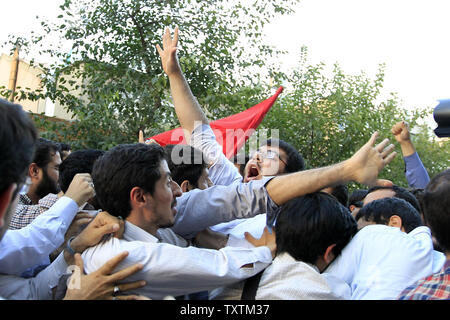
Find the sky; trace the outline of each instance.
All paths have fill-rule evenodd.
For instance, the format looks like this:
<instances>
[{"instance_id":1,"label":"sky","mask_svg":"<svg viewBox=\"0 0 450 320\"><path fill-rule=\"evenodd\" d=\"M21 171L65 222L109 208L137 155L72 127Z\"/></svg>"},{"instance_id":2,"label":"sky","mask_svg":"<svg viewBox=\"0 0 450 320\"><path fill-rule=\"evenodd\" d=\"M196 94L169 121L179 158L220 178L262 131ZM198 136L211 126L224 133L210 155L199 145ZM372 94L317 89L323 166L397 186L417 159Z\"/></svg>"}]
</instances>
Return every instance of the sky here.
<instances>
[{"instance_id":1,"label":"sky","mask_svg":"<svg viewBox=\"0 0 450 320\"><path fill-rule=\"evenodd\" d=\"M336 61L346 74L358 74L363 70L368 77L374 78L380 64L385 63L385 81L383 94L387 97L390 92L396 92L401 101L401 106L407 108L435 107L440 99L450 99L450 25L448 16L450 12L450 0L301 0L292 15L273 20L265 29L267 42L279 49L288 51L288 56L280 62L280 70L285 70L296 65L301 46L308 46L308 62L312 64L323 62L331 68ZM16 0L2 2L1 6L3 13L0 22L0 43L6 42L8 34L12 33L26 35L37 28L36 15L53 19L58 15L59 0ZM432 117L427 120L433 129L436 125Z\"/></svg>"}]
</instances>

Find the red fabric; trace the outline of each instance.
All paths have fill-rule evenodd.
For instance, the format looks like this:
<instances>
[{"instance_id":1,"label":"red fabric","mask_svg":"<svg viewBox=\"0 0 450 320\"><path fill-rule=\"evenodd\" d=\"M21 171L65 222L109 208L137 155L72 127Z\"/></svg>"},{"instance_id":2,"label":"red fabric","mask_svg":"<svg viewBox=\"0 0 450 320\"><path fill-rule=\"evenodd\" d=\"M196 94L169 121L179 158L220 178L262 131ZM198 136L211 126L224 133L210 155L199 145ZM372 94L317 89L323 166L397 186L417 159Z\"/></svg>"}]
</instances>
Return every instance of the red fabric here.
<instances>
[{"instance_id":1,"label":"red fabric","mask_svg":"<svg viewBox=\"0 0 450 320\"><path fill-rule=\"evenodd\" d=\"M230 158L235 155L245 143L264 118L267 113L273 105L281 92L283 91L283 87L279 87L275 94L269 98L246 110L237 114L210 122L210 125L214 132L217 140L223 147L223 151L227 158ZM183 131L180 127L175 129L156 135L145 140L153 139L162 146L169 144L186 144ZM228 137L228 142L226 137Z\"/></svg>"}]
</instances>

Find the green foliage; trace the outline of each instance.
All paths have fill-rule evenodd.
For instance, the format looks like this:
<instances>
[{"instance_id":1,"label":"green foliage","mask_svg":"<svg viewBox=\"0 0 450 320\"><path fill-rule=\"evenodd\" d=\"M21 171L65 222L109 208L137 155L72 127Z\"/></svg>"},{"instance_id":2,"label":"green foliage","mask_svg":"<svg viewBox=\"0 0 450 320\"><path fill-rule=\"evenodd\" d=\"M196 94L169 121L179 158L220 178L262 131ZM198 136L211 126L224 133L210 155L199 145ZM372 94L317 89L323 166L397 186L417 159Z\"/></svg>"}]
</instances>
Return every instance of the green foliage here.
<instances>
[{"instance_id":1,"label":"green foliage","mask_svg":"<svg viewBox=\"0 0 450 320\"><path fill-rule=\"evenodd\" d=\"M418 120L426 117L432 110L415 110L409 111L399 107L399 99L393 94L386 101L381 101L380 94L383 86L384 66L381 64L375 79L370 79L363 73L355 76L344 74L339 65L335 65L331 75L326 75L324 64L312 65L307 64L307 51L304 47L301 52L299 67L287 75L277 75L292 86L285 90L276 105L263 121L262 126L267 128L278 129L280 138L293 144L303 155L309 168L325 166L345 160L366 143L375 130L380 133L379 143L386 137L396 146L397 156L391 164L384 169L380 176L402 186L408 186L404 174L404 164L401 154L401 150L390 131L395 122L406 120L414 130L418 124ZM448 167L449 150L441 147L429 136L430 129L423 125L420 133L414 136L417 144L417 148L430 175L439 172ZM351 188L360 187L353 184Z\"/></svg>"},{"instance_id":2,"label":"green foliage","mask_svg":"<svg viewBox=\"0 0 450 320\"><path fill-rule=\"evenodd\" d=\"M148 0L65 0L60 7L61 11L56 23L42 22L43 32L27 40L20 39L23 50L34 50L38 48L43 56L49 57L51 64L47 66L40 65L45 71L43 78L44 88L39 97L49 98L54 102L58 101L68 110L74 114L76 119L72 126L60 126L64 136L77 137L73 142L75 148L88 147L107 149L118 143L136 142L139 130L143 128L147 137L178 126L169 94L167 80L162 70L160 60L155 47L160 41L165 28L178 26L180 30L180 55L185 74L195 95L201 104L209 108L212 118L224 115L222 106L237 92L248 92L254 83L258 83L258 76L250 73L248 65L262 66L266 57L274 54L273 49L261 43L263 26L275 16L291 12L291 8L296 0L253 1L243 4L239 1L201 0L166 0L162 1ZM48 36L59 36L60 42L46 43ZM249 46L244 47L239 44L243 38ZM55 127L48 127L43 130L43 135ZM35 93L27 92L27 98L39 98L30 96ZM18 39L12 38L12 43L17 43Z\"/></svg>"},{"instance_id":3,"label":"green foliage","mask_svg":"<svg viewBox=\"0 0 450 320\"><path fill-rule=\"evenodd\" d=\"M16 94L16 101L46 99L60 103L75 116L72 122L51 121L41 116L34 116L35 123L41 130L41 135L54 140L70 142L74 149L87 148L109 149L117 144L137 142L138 130L143 129L147 137L179 126L171 101L168 81L162 70L155 45L159 43L165 28L178 26L180 30L179 57L184 72L194 94L210 119L215 120L244 110L267 98L280 83L285 84L285 89L262 123L261 128L278 129L281 138L297 147L303 155L309 168L324 166L341 161L349 157L366 142L374 131L379 131L382 138L387 138L396 143L389 130L397 121L406 120L413 129L420 129L412 138L430 176L448 167L449 152L448 141L438 143L428 127L418 126L418 122L432 111L408 111L399 107L399 100L395 94L382 101L380 94L383 87L384 66L380 65L374 80L363 74L347 76L336 63L331 75L327 75L324 64L310 65L307 61L307 49L302 47L298 67L288 74L280 73L275 66L267 64L271 57L283 58L282 53L262 43L262 28L275 16L289 13L297 0L256 0L251 2L212 0L88 0L65 0L60 7L61 12L56 23L42 22L42 31L27 39L10 38L10 48L20 43L22 52L36 51L51 62L47 65L39 65L44 71L42 78L43 88L35 91L20 88ZM406 187L403 161L400 153L380 176ZM11 93L5 88L0 88L0 94L5 97ZM273 78L274 88L266 84L268 77ZM59 36L59 43L47 38Z\"/></svg>"}]
</instances>

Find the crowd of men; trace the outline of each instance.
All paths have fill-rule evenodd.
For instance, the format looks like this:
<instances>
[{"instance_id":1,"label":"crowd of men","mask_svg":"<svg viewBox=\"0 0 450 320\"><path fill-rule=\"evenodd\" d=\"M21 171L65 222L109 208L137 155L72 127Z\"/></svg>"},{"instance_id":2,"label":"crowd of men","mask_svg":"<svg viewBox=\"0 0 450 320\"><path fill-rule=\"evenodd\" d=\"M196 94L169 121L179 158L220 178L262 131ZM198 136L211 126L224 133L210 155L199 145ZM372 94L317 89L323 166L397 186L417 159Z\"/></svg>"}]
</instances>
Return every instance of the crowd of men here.
<instances>
[{"instance_id":1,"label":"crowd of men","mask_svg":"<svg viewBox=\"0 0 450 320\"><path fill-rule=\"evenodd\" d=\"M106 151L88 149L71 152L70 146L40 138L31 120L19 106L0 99L0 297L7 299L118 299L122 300L151 299L206 300L210 299L255 300L331 300L450 299L450 243L450 168L430 179L412 143L407 123L401 121L392 128L392 134L401 147L409 189L377 177L397 154L387 138L379 142L377 132L347 160L325 167L306 170L303 156L290 143L276 139L265 140L243 163L234 163L225 157L204 113L185 80L177 56L178 28L172 36L168 28L157 50L169 82L175 110L188 144L161 146L155 143L122 144ZM347 185L351 180L367 187L349 194Z\"/></svg>"}]
</instances>

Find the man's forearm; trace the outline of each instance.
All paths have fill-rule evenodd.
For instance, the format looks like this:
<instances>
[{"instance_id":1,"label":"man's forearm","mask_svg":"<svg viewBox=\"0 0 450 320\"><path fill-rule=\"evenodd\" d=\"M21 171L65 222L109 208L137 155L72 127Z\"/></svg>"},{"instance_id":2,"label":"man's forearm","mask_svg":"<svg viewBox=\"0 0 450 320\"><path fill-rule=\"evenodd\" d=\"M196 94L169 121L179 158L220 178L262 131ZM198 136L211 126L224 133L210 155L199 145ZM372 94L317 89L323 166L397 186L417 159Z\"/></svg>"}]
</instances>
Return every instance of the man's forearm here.
<instances>
[{"instance_id":1,"label":"man's forearm","mask_svg":"<svg viewBox=\"0 0 450 320\"><path fill-rule=\"evenodd\" d=\"M345 161L340 163L326 167L302 171L282 176L278 176L271 180L266 186L267 191L270 197L277 205L281 205L294 198L318 191L328 186L341 183L344 183L352 179L348 172Z\"/></svg>"},{"instance_id":2,"label":"man's forearm","mask_svg":"<svg viewBox=\"0 0 450 320\"><path fill-rule=\"evenodd\" d=\"M201 109L196 99L193 95L187 82L182 73L182 72L169 76L170 87L176 113L182 128L185 129L185 137L188 143L190 140L190 136L196 122L209 123L205 115Z\"/></svg>"},{"instance_id":3,"label":"man's forearm","mask_svg":"<svg viewBox=\"0 0 450 320\"><path fill-rule=\"evenodd\" d=\"M408 141L402 141L400 144L401 150L403 157L406 157L411 155L415 153L416 151L416 150L413 144L410 140L406 140Z\"/></svg>"}]
</instances>

